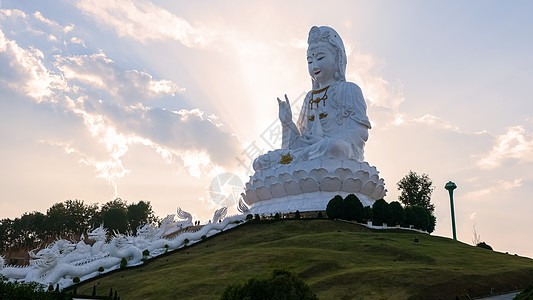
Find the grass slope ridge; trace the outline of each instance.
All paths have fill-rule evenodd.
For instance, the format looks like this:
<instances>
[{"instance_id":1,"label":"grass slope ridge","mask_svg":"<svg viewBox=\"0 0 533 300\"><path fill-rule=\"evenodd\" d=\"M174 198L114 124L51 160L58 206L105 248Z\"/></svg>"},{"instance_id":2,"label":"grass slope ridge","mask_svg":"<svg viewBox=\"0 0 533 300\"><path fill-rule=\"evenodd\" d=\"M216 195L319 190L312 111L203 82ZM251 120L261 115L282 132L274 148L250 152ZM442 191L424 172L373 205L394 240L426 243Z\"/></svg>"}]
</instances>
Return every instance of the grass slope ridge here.
<instances>
[{"instance_id":1,"label":"grass slope ridge","mask_svg":"<svg viewBox=\"0 0 533 300\"><path fill-rule=\"evenodd\" d=\"M268 277L274 269L285 269L294 273L304 280L320 299L453 299L467 292L470 297L488 295L492 291L496 293L524 288L533 282L533 260L491 251L445 238L407 231L384 231L372 230L356 224L329 220L280 220L245 224L207 239L205 241L153 260L141 268L128 269L80 284L77 288L78 294L91 294L93 285L97 285L97 295L108 295L110 288L117 291L122 299L218 299L228 284L245 281L252 277ZM420 242L414 243L415 237Z\"/></svg>"}]
</instances>

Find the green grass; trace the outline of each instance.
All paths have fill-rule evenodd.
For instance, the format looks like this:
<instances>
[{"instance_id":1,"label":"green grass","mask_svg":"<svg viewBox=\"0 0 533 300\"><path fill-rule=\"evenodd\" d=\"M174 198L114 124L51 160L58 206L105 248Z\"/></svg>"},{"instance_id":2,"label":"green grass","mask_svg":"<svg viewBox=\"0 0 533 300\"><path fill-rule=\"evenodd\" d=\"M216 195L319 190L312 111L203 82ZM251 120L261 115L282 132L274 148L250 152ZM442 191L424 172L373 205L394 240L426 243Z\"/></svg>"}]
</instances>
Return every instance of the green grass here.
<instances>
[{"instance_id":1,"label":"green grass","mask_svg":"<svg viewBox=\"0 0 533 300\"><path fill-rule=\"evenodd\" d=\"M471 297L488 295L492 289L495 293L521 289L533 283L533 259L498 253L445 238L407 231L376 231L356 224L327 220L284 220L270 222L248 223L210 238L205 241L151 261L142 267L128 269L82 283L77 288L78 294L91 295L93 285L97 284L97 295L108 295L110 287L117 290L121 299L218 299L228 284L243 282L252 277L268 277L274 269L287 269L303 279L320 299L453 299L465 292ZM416 237L420 242L414 243Z\"/></svg>"}]
</instances>

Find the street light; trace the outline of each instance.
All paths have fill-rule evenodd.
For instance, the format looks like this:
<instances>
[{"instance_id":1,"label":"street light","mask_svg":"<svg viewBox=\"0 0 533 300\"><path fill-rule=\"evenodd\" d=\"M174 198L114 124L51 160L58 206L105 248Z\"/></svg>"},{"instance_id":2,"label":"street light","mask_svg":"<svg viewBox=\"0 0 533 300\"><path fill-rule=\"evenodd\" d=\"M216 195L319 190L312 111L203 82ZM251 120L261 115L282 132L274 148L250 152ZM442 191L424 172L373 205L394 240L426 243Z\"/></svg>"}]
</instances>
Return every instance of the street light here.
<instances>
[{"instance_id":1,"label":"street light","mask_svg":"<svg viewBox=\"0 0 533 300\"><path fill-rule=\"evenodd\" d=\"M456 240L457 240L456 235L455 218L454 213L453 194L453 190L457 188L456 184L451 181L450 181L445 185L445 189L448 190L450 198L451 216L452 223L453 239Z\"/></svg>"}]
</instances>

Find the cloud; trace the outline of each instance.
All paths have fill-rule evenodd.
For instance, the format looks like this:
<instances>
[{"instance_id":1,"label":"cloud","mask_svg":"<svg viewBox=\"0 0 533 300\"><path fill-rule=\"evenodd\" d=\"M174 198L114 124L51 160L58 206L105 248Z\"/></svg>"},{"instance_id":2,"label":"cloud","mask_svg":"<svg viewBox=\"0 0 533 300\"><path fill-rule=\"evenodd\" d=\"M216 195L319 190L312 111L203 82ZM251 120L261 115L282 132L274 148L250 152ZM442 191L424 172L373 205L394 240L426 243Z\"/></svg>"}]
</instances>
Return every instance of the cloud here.
<instances>
[{"instance_id":1,"label":"cloud","mask_svg":"<svg viewBox=\"0 0 533 300\"><path fill-rule=\"evenodd\" d=\"M404 121L405 115L400 112L400 106L405 100L401 85L393 85L380 74L380 70L383 64L371 55L363 53L359 50L359 45L346 42L346 49L348 56L348 64L347 68L348 72L346 76L348 81L356 82L363 89L365 99L371 108L378 109L385 109L393 117L387 117L389 123L396 125L401 125Z\"/></svg>"},{"instance_id":2,"label":"cloud","mask_svg":"<svg viewBox=\"0 0 533 300\"><path fill-rule=\"evenodd\" d=\"M520 162L533 162L533 139L523 126L515 126L507 129L506 133L497 137L494 146L488 154L478 160L477 165L482 169L493 169L501 166L504 161L508 159L514 159Z\"/></svg>"},{"instance_id":3,"label":"cloud","mask_svg":"<svg viewBox=\"0 0 533 300\"><path fill-rule=\"evenodd\" d=\"M3 31L0 28L0 64L3 68L0 72L0 83L18 91L40 102L48 98L52 95L52 89L62 89L65 84L61 76L50 73L43 63L44 54L39 49L32 47L26 49L20 48L15 41L7 39Z\"/></svg>"},{"instance_id":4,"label":"cloud","mask_svg":"<svg viewBox=\"0 0 533 300\"><path fill-rule=\"evenodd\" d=\"M514 189L514 188L521 187L523 179L522 178L518 178L511 181L500 180L493 182L490 186L469 192L465 196L466 199L478 200L483 197L498 192L498 191Z\"/></svg>"},{"instance_id":5,"label":"cloud","mask_svg":"<svg viewBox=\"0 0 533 300\"><path fill-rule=\"evenodd\" d=\"M26 18L27 16L23 11L16 9L0 9L0 17L15 17Z\"/></svg>"},{"instance_id":6,"label":"cloud","mask_svg":"<svg viewBox=\"0 0 533 300\"><path fill-rule=\"evenodd\" d=\"M118 195L118 181L130 172L122 162L133 145L144 146L159 154L166 163L186 169L193 177L211 173L211 169L232 164L236 153L240 152L236 138L212 115L206 118L202 110L194 109L173 111L160 108L147 106L146 102L158 97L172 97L186 90L173 81L165 79L155 79L146 72L124 68L101 52L84 55L69 55L71 46L84 45L81 39L66 36L74 27L64 28L37 12L32 15L38 22L34 24L24 23L28 26L27 31L33 34L40 31L40 26L55 28L54 38L66 47L60 51L49 43L39 46L22 47L14 40L9 40L0 28L0 85L26 96L38 103L62 110L68 115L82 118L86 131L68 140L51 138L41 142L63 149L67 154L76 156L79 163L93 167L97 178L106 179L115 189ZM2 10L0 16L15 16L28 18L23 12Z\"/></svg>"},{"instance_id":7,"label":"cloud","mask_svg":"<svg viewBox=\"0 0 533 300\"><path fill-rule=\"evenodd\" d=\"M67 80L72 83L88 85L91 88L95 88L107 94L112 98L114 102L124 104L135 104L151 98L166 95L173 95L178 92L182 92L186 89L181 88L175 83L169 80L154 80L150 74L135 70L124 70L107 57L101 52L96 54L67 57L59 57L56 66L62 73Z\"/></svg>"},{"instance_id":8,"label":"cloud","mask_svg":"<svg viewBox=\"0 0 533 300\"><path fill-rule=\"evenodd\" d=\"M461 134L461 130L456 126L452 124L448 121L446 121L440 118L430 114L427 114L419 118L413 119L412 122L424 125L429 125L435 128L438 128L444 130L448 130L453 131Z\"/></svg>"},{"instance_id":9,"label":"cloud","mask_svg":"<svg viewBox=\"0 0 533 300\"><path fill-rule=\"evenodd\" d=\"M71 31L74 27L73 25L62 26L58 24L58 23L46 18L38 11L36 11L33 15L34 18L47 25L55 29L58 29L66 33L67 32Z\"/></svg>"},{"instance_id":10,"label":"cloud","mask_svg":"<svg viewBox=\"0 0 533 300\"><path fill-rule=\"evenodd\" d=\"M176 16L168 11L149 2L120 0L111 1L103 0L81 0L77 6L79 9L99 23L114 28L121 37L126 36L137 40L144 43L148 40L160 40L173 39L178 41L188 47L200 47L206 44L213 37L207 32L194 27L186 21Z\"/></svg>"},{"instance_id":11,"label":"cloud","mask_svg":"<svg viewBox=\"0 0 533 300\"><path fill-rule=\"evenodd\" d=\"M182 154L173 153L183 159L192 156L198 156L198 161L205 161L200 153L207 153L211 162L218 165L229 166L233 163L235 155L240 152L237 138L230 133L226 131L224 127L212 122L210 118L205 118L203 112L197 109L189 110L170 111L160 108L154 108L138 105L114 115L111 111L105 112L112 122L116 124L121 131L128 132L150 139L150 141L165 148L174 150ZM99 109L105 111L112 108L103 106Z\"/></svg>"}]
</instances>

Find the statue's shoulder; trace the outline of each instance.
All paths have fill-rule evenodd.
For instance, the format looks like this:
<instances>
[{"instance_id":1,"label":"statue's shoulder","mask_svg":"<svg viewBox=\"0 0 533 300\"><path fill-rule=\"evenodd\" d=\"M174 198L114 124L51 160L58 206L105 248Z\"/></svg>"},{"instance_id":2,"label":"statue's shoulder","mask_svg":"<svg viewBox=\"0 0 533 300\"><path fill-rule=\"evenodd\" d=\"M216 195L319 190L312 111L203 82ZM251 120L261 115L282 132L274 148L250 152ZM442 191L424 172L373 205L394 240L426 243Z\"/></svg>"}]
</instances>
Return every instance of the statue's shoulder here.
<instances>
[{"instance_id":1,"label":"statue's shoulder","mask_svg":"<svg viewBox=\"0 0 533 300\"><path fill-rule=\"evenodd\" d=\"M339 83L338 88L344 90L349 91L353 93L362 93L362 91L360 87L355 83L351 82L348 82L344 81Z\"/></svg>"}]
</instances>

